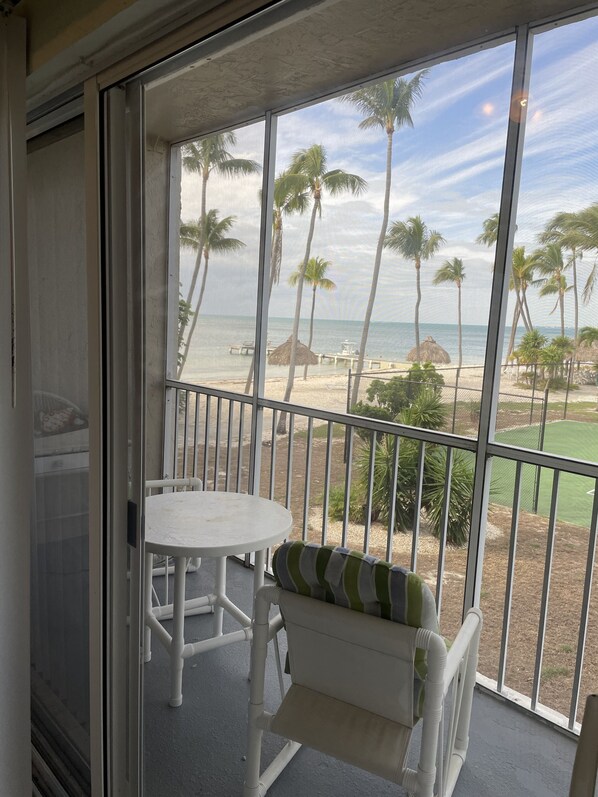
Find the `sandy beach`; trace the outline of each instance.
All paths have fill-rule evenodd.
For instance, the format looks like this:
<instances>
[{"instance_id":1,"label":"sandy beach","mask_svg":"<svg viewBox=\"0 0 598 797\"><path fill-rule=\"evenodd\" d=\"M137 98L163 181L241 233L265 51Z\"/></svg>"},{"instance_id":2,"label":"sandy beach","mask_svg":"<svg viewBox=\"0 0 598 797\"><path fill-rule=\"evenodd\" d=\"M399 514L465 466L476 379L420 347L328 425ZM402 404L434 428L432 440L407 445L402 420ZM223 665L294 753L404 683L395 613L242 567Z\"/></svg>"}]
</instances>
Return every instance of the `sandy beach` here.
<instances>
[{"instance_id":1,"label":"sandy beach","mask_svg":"<svg viewBox=\"0 0 598 797\"><path fill-rule=\"evenodd\" d=\"M307 379L303 379L303 368L298 366L291 398L293 404L338 412L347 412L347 395L348 373L308 373ZM483 374L483 365L476 366L463 366L457 379L457 369L453 367L437 367L437 371L444 376L446 386L443 390L443 400L451 406L456 400L465 403L476 402L480 399ZM528 388L517 386L518 374L516 366L510 366L503 370L501 377L501 392L504 400L525 403L531 401L532 391ZM394 372L374 370L363 374L360 383L360 397L365 400L367 388L373 379L388 380L394 376L405 375L412 363L402 363ZM287 380L286 376L267 378L264 392L267 399L283 400ZM596 388L592 385L583 385L569 392L569 402L590 401L596 400ZM245 389L245 380L222 380L217 382L207 382L211 387L239 393L243 393ZM566 391L551 391L551 399L558 401L564 400ZM536 391L536 398L541 397L542 391Z\"/></svg>"}]
</instances>

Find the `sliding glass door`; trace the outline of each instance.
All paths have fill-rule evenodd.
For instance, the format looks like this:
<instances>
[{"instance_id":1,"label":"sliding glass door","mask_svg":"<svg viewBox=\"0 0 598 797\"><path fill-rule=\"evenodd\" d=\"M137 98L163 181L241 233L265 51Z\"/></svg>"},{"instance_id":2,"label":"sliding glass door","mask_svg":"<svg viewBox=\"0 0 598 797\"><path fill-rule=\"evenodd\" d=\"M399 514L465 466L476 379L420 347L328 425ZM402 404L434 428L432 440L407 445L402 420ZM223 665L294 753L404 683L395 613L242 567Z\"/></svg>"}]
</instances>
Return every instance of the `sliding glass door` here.
<instances>
[{"instance_id":1,"label":"sliding glass door","mask_svg":"<svg viewBox=\"0 0 598 797\"><path fill-rule=\"evenodd\" d=\"M84 188L84 144L83 121L81 117L28 141L28 211L34 437L35 492L31 538L31 662L33 741L37 748L58 767L57 777L71 793L86 793L90 789L89 586L88 480L89 476L87 321L87 288L85 267Z\"/></svg>"}]
</instances>

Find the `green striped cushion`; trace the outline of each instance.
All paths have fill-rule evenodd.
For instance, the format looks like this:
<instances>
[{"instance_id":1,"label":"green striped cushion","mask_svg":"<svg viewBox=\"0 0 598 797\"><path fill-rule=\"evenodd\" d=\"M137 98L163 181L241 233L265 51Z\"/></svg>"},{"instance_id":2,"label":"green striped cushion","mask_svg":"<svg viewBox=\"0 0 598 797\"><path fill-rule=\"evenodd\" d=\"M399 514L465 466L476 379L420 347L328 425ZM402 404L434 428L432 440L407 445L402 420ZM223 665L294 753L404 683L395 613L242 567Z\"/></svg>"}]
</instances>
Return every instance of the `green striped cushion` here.
<instances>
[{"instance_id":1,"label":"green striped cushion","mask_svg":"<svg viewBox=\"0 0 598 797\"><path fill-rule=\"evenodd\" d=\"M278 548L273 557L273 568L277 584L283 589L413 627L421 627L439 633L435 601L430 589L418 575L401 567L360 552L341 547L324 546L302 541L289 541ZM421 716L423 701L423 684L427 671L425 650L417 649L414 664L415 673L414 696L417 716Z\"/></svg>"}]
</instances>

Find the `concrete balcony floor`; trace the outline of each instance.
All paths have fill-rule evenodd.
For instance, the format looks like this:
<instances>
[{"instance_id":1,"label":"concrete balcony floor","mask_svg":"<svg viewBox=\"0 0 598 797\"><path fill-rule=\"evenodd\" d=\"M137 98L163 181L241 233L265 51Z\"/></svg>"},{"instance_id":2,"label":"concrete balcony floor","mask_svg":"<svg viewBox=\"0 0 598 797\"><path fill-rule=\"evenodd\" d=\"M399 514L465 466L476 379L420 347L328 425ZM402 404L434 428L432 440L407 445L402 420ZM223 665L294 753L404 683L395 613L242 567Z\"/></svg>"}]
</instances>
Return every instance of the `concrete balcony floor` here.
<instances>
[{"instance_id":1,"label":"concrete balcony floor","mask_svg":"<svg viewBox=\"0 0 598 797\"><path fill-rule=\"evenodd\" d=\"M145 796L153 797L239 797L242 793L246 736L246 714L249 692L249 644L239 643L186 659L183 678L183 705L178 708L169 708L169 663L165 649L154 638L151 662L144 669ZM575 741L492 696L476 691L473 708L469 753L454 793L455 797L564 797L567 793L575 750ZM404 790L385 781L308 749L303 748L267 793L273 797L380 797L404 795ZM231 598L248 614L251 601L252 571L233 561L229 561L227 590ZM213 562L205 560L198 573L187 575L188 596L209 593L213 580ZM210 615L186 619L186 642L210 636ZM278 737L264 734L263 762L269 762L283 743ZM267 689L274 709L279 692L272 653L267 678ZM239 627L225 615L225 631ZM155 578L156 589L161 590L164 578Z\"/></svg>"}]
</instances>

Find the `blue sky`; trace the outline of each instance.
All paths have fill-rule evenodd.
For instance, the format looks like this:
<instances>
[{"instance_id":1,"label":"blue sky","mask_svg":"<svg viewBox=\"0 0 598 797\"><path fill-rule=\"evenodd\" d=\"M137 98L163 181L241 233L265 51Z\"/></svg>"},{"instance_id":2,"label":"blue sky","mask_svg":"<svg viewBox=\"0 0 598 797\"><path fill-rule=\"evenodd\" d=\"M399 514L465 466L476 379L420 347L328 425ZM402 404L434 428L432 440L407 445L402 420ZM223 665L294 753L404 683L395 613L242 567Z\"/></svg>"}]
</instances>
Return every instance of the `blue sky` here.
<instances>
[{"instance_id":1,"label":"blue sky","mask_svg":"<svg viewBox=\"0 0 598 797\"><path fill-rule=\"evenodd\" d=\"M456 322L456 289L431 285L434 272L447 258L462 257L467 275L463 290L465 324L486 324L494 251L474 242L485 218L498 210L500 196L514 54L514 42L508 43L434 66L427 75L422 97L413 108L414 128L403 128L395 133L390 221L418 214L447 240L436 256L422 267L422 302L420 316L423 322ZM557 211L576 211L598 200L598 19L594 18L543 33L535 37L524 155L515 242L531 252L546 221ZM360 320L364 315L382 214L386 140L382 129L359 130L360 114L351 104L335 99L286 114L278 120L276 172L283 170L293 152L318 142L327 150L329 168L341 168L367 179L368 189L362 196L324 197L322 218L317 221L311 254L332 261L329 273L338 290L318 297L317 315L323 318ZM258 175L233 181L211 176L208 186L208 206L237 218L231 234L247 243L245 249L235 257L213 255L202 313L251 315L254 310L259 228ZM414 266L394 253L385 250L373 320L411 321L415 300ZM270 311L272 316L293 316L295 291L288 286L288 277L302 259L309 220L309 214L285 219L283 268L280 284L274 288ZM235 154L262 162L263 123L240 129ZM184 174L182 188L182 216L186 220L199 216L199 185L196 177ZM550 314L554 303L530 291L531 319L540 326L557 326L559 317ZM598 324L598 297L580 313L581 324ZM194 256L183 252L181 278L186 286ZM579 269L583 281L595 258L589 254ZM573 302L568 295L566 320L572 324ZM309 301L304 301L303 315L309 315Z\"/></svg>"}]
</instances>

